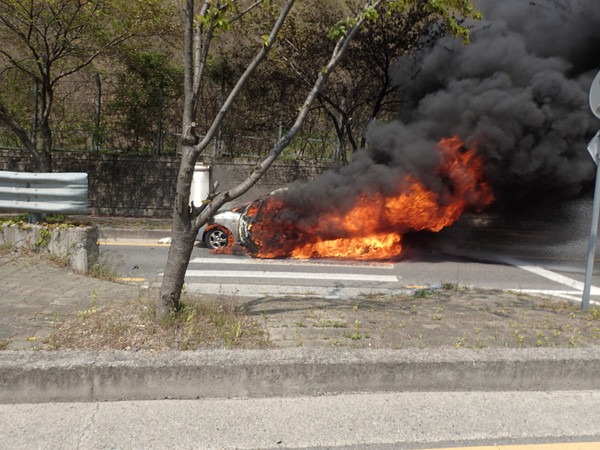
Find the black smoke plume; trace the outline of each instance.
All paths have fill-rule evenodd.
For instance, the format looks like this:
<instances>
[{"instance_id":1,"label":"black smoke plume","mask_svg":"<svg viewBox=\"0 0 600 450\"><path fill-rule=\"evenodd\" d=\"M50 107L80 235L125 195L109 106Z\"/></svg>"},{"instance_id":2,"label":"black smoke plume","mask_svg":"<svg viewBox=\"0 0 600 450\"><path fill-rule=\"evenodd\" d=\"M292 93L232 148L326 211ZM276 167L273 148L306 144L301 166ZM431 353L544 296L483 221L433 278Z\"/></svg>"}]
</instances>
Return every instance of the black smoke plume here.
<instances>
[{"instance_id":1,"label":"black smoke plume","mask_svg":"<svg viewBox=\"0 0 600 450\"><path fill-rule=\"evenodd\" d=\"M293 216L299 210L303 216L287 219L310 221L324 209L336 208L344 211L363 192L391 192L404 175L412 174L429 188L440 191L446 188L433 169L440 158L434 147L441 138L458 135L467 147L476 146L485 163L485 170L498 204L550 203L556 200L577 196L592 185L596 169L585 147L600 125L589 109L588 94L592 79L600 67L600 5L597 0L476 0L475 4L484 20L472 23L471 44L465 47L460 40L448 36L418 55L399 59L393 70L393 77L406 106L398 112L398 120L385 124L374 124L368 129L366 149L355 154L352 163L336 173L327 173L316 180L290 189L285 200L297 209L284 213Z\"/></svg>"},{"instance_id":2,"label":"black smoke plume","mask_svg":"<svg viewBox=\"0 0 600 450\"><path fill-rule=\"evenodd\" d=\"M403 159L413 145L406 145L408 133L413 133L435 140L450 135L457 135L469 146L476 144L486 163L486 170L499 202L534 201L550 202L556 199L575 196L588 187L594 176L594 165L585 147L600 126L600 122L591 113L588 103L588 94L592 79L600 67L600 4L595 0L534 1L522 0L479 0L474 3L484 16L482 22L472 24L471 45L464 46L455 39L447 38L441 40L415 62L405 58L394 67L393 76L409 106L400 112L401 122L372 127L369 132L369 145L372 152L396 155L391 159Z\"/></svg>"}]
</instances>

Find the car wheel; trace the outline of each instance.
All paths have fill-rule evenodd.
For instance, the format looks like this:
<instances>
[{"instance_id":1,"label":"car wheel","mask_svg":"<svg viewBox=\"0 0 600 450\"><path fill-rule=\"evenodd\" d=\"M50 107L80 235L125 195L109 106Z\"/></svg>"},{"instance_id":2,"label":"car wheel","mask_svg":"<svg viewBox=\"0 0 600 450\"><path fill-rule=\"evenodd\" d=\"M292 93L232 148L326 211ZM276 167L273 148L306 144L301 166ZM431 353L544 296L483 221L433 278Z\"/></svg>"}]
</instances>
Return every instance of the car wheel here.
<instances>
[{"instance_id":1,"label":"car wheel","mask_svg":"<svg viewBox=\"0 0 600 450\"><path fill-rule=\"evenodd\" d=\"M229 242L230 232L224 228L218 227L214 227L208 231L205 235L205 243L207 247L212 250L219 249L228 246Z\"/></svg>"}]
</instances>

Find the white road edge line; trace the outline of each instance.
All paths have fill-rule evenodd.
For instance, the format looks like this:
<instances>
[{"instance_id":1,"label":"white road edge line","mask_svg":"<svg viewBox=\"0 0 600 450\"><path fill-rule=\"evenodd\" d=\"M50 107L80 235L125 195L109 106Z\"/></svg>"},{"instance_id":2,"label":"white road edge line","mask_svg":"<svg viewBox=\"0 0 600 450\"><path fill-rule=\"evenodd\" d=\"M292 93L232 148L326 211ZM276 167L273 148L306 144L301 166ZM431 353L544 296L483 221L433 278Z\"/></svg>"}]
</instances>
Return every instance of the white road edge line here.
<instances>
[{"instance_id":1,"label":"white road edge line","mask_svg":"<svg viewBox=\"0 0 600 450\"><path fill-rule=\"evenodd\" d=\"M526 294L539 295L550 297L554 297L563 298L573 302L581 302L582 298L581 296L581 292L575 291L548 290L542 289L514 289L513 291L522 293ZM593 300L589 303L595 304L599 304L599 302Z\"/></svg>"},{"instance_id":2,"label":"white road edge line","mask_svg":"<svg viewBox=\"0 0 600 450\"><path fill-rule=\"evenodd\" d=\"M582 293L584 288L584 283L565 276L537 266L528 265L518 260L510 258L502 258L502 261L521 269L558 283L562 284ZM592 285L591 288L591 295L600 295L600 288Z\"/></svg>"}]
</instances>

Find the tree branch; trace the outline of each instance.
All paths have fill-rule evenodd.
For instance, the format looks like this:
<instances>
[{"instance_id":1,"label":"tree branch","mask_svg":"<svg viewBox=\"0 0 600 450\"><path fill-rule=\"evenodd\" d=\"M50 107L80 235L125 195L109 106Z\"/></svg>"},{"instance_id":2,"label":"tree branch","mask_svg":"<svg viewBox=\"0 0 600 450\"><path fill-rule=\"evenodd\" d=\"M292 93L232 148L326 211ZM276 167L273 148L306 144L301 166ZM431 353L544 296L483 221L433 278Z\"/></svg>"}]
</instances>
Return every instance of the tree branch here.
<instances>
[{"instance_id":1,"label":"tree branch","mask_svg":"<svg viewBox=\"0 0 600 450\"><path fill-rule=\"evenodd\" d=\"M211 141L242 88L269 52L276 40L278 34L284 23L286 18L295 2L295 0L288 0L282 9L278 18L271 31L267 40L263 45L251 63L247 67L243 74L240 77L220 109L204 137L194 148L195 157L200 154L203 149L206 148Z\"/></svg>"},{"instance_id":2,"label":"tree branch","mask_svg":"<svg viewBox=\"0 0 600 450\"><path fill-rule=\"evenodd\" d=\"M330 74L338 64L352 40L365 20L363 13L368 7L380 5L385 0L369 0L361 12L357 15L355 23L337 42L327 64L320 72L318 77L300 109L296 119L289 131L273 147L267 156L259 163L248 177L235 187L216 195L208 207L194 219L193 226L198 228L217 212L220 207L232 198L237 198L249 190L266 172L284 149L300 130L314 101L326 82Z\"/></svg>"},{"instance_id":3,"label":"tree branch","mask_svg":"<svg viewBox=\"0 0 600 450\"><path fill-rule=\"evenodd\" d=\"M16 135L23 145L34 157L38 162L42 160L41 154L37 150L35 146L29 137L25 129L23 129L15 119L6 106L0 101L0 122L3 122Z\"/></svg>"}]
</instances>

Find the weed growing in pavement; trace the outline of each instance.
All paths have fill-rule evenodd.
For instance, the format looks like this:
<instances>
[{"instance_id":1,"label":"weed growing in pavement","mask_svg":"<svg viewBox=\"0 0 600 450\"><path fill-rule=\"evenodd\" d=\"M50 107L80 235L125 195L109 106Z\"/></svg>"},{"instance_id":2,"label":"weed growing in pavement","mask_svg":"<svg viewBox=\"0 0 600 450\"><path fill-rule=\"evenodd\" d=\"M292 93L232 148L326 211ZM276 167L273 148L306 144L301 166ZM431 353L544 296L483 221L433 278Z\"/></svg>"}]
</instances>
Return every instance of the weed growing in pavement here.
<instances>
[{"instance_id":1,"label":"weed growing in pavement","mask_svg":"<svg viewBox=\"0 0 600 450\"><path fill-rule=\"evenodd\" d=\"M423 289L419 289L414 292L413 295L414 298L430 298L434 296L434 291L431 289L425 288Z\"/></svg>"},{"instance_id":2,"label":"weed growing in pavement","mask_svg":"<svg viewBox=\"0 0 600 450\"><path fill-rule=\"evenodd\" d=\"M449 291L459 291L460 289L459 283L455 283L443 281L442 280L441 285L442 290Z\"/></svg>"},{"instance_id":3,"label":"weed growing in pavement","mask_svg":"<svg viewBox=\"0 0 600 450\"><path fill-rule=\"evenodd\" d=\"M97 313L98 311L97 307L98 306L94 305L92 307L86 310L82 310L78 311L77 316L78 317L82 319L85 319L92 315Z\"/></svg>"},{"instance_id":4,"label":"weed growing in pavement","mask_svg":"<svg viewBox=\"0 0 600 450\"><path fill-rule=\"evenodd\" d=\"M444 310L444 308L439 307L435 309L435 313L433 317L433 320L437 321L441 321L443 317L441 314Z\"/></svg>"},{"instance_id":5,"label":"weed growing in pavement","mask_svg":"<svg viewBox=\"0 0 600 450\"><path fill-rule=\"evenodd\" d=\"M362 322L358 320L355 320L355 324L354 329L355 327L355 332L353 333L346 333L346 337L347 337L353 340L359 340L362 338L362 334L359 332L359 328Z\"/></svg>"},{"instance_id":6,"label":"weed growing in pavement","mask_svg":"<svg viewBox=\"0 0 600 450\"><path fill-rule=\"evenodd\" d=\"M588 313L588 319L592 321L595 321L600 320L600 310L597 308L591 308Z\"/></svg>"},{"instance_id":7,"label":"weed growing in pavement","mask_svg":"<svg viewBox=\"0 0 600 450\"><path fill-rule=\"evenodd\" d=\"M514 335L518 343L519 348L522 348L525 337L526 330L523 330L523 334L521 334L519 329L516 329L514 333Z\"/></svg>"},{"instance_id":8,"label":"weed growing in pavement","mask_svg":"<svg viewBox=\"0 0 600 450\"><path fill-rule=\"evenodd\" d=\"M459 348L464 346L467 339L467 337L465 336L461 337L459 337L457 338L456 347Z\"/></svg>"},{"instance_id":9,"label":"weed growing in pavement","mask_svg":"<svg viewBox=\"0 0 600 450\"><path fill-rule=\"evenodd\" d=\"M303 316L305 318L313 319L313 320L318 318L318 316L316 312L311 308L309 311L304 313Z\"/></svg>"},{"instance_id":10,"label":"weed growing in pavement","mask_svg":"<svg viewBox=\"0 0 600 450\"><path fill-rule=\"evenodd\" d=\"M347 333L346 336L347 337L352 340L355 341L360 340L362 337L361 333L356 332L354 333Z\"/></svg>"},{"instance_id":11,"label":"weed growing in pavement","mask_svg":"<svg viewBox=\"0 0 600 450\"><path fill-rule=\"evenodd\" d=\"M241 335L242 325L241 321L238 321L231 325L229 332L225 331L223 335L226 341L226 348L230 348L237 343Z\"/></svg>"},{"instance_id":12,"label":"weed growing in pavement","mask_svg":"<svg viewBox=\"0 0 600 450\"><path fill-rule=\"evenodd\" d=\"M486 348L489 346L485 343L488 341L493 341L497 339L493 336L488 336L483 340L482 341L478 335L475 340L475 348L479 349Z\"/></svg>"},{"instance_id":13,"label":"weed growing in pavement","mask_svg":"<svg viewBox=\"0 0 600 450\"><path fill-rule=\"evenodd\" d=\"M49 350L55 350L56 348L54 342L54 331L52 331L46 342L47 347L48 345Z\"/></svg>"},{"instance_id":14,"label":"weed growing in pavement","mask_svg":"<svg viewBox=\"0 0 600 450\"><path fill-rule=\"evenodd\" d=\"M321 322L317 322L313 324L314 327L325 328L347 328L348 326L349 325L345 322L341 321L333 321L329 319L326 320Z\"/></svg>"}]
</instances>

